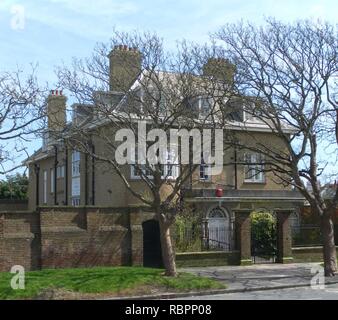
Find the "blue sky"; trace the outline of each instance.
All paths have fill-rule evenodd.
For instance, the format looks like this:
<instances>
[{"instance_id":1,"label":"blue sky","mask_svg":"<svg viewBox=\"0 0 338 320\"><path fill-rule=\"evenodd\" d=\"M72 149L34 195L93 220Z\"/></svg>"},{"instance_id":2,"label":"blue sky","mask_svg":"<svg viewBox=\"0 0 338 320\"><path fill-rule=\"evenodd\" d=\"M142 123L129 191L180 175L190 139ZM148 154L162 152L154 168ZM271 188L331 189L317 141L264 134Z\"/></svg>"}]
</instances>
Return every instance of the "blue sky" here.
<instances>
[{"instance_id":1,"label":"blue sky","mask_svg":"<svg viewBox=\"0 0 338 320\"><path fill-rule=\"evenodd\" d=\"M263 21L264 17L273 16L284 21L291 21L298 18L324 19L333 22L337 22L338 0L285 0L281 1L265 0L250 1L238 0L176 0L172 1L128 0L124 1L108 0L99 0L93 1L77 0L0 0L0 70L14 68L18 66L25 68L31 63L38 63L40 80L49 82L52 90L55 81L54 66L62 62L69 63L73 56L89 56L96 42L103 42L108 41L114 27L122 31L136 30L155 31L164 38L168 47L174 46L175 41L183 38L198 42L208 41L208 34L215 31L225 23L244 19L259 23ZM33 143L30 150L39 148L37 143Z\"/></svg>"}]
</instances>

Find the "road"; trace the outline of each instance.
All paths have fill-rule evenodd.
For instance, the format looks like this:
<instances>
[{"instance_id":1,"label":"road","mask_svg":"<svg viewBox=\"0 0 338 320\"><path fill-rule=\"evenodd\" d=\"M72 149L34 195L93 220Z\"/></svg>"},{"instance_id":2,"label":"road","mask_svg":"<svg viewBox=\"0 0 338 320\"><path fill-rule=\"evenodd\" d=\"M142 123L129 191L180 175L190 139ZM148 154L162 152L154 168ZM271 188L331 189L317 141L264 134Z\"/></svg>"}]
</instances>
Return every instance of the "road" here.
<instances>
[{"instance_id":1,"label":"road","mask_svg":"<svg viewBox=\"0 0 338 320\"><path fill-rule=\"evenodd\" d=\"M313 289L310 287L306 287L283 289L269 290L248 292L232 293L214 295L194 297L182 298L176 300L183 300L187 299L196 300L338 300L338 284L332 284L330 285L326 285L324 289Z\"/></svg>"}]
</instances>

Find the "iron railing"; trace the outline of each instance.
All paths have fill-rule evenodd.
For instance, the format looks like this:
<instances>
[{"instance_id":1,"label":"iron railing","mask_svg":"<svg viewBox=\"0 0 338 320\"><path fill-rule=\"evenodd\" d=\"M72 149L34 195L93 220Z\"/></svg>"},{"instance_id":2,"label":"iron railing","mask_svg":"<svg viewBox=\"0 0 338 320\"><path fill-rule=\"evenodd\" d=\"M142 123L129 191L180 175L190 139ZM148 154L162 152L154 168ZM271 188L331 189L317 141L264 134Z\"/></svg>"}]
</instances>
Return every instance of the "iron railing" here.
<instances>
[{"instance_id":1,"label":"iron railing","mask_svg":"<svg viewBox=\"0 0 338 320\"><path fill-rule=\"evenodd\" d=\"M210 251L229 251L233 249L233 242L234 244L233 235L233 230L225 228L219 228L213 232L209 232L209 230L205 230L202 225L194 228L189 227L183 228L176 230L174 235L175 247L177 252L187 252Z\"/></svg>"},{"instance_id":2,"label":"iron railing","mask_svg":"<svg viewBox=\"0 0 338 320\"><path fill-rule=\"evenodd\" d=\"M320 228L320 226L316 225L301 225L299 226L295 226L291 228L292 234L292 246L295 247L320 246L322 245L322 236Z\"/></svg>"}]
</instances>

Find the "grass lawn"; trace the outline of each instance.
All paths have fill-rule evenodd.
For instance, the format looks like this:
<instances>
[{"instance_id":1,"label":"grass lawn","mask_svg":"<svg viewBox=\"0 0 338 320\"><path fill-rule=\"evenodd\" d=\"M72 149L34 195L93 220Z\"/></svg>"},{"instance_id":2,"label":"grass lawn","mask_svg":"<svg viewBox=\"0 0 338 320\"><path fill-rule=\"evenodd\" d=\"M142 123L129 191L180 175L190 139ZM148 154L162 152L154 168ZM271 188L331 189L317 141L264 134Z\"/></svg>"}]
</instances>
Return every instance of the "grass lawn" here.
<instances>
[{"instance_id":1,"label":"grass lawn","mask_svg":"<svg viewBox=\"0 0 338 320\"><path fill-rule=\"evenodd\" d=\"M44 291L53 290L69 293L59 298L99 298L105 296L143 294L154 292L178 292L196 290L224 288L225 286L209 278L201 277L186 273L180 273L177 278L165 277L162 269L157 269L138 267L97 267L93 268L54 269L26 272L25 277L25 289L13 290L10 285L10 281L14 274L0 272L0 299L25 299L34 298L42 294Z\"/></svg>"}]
</instances>

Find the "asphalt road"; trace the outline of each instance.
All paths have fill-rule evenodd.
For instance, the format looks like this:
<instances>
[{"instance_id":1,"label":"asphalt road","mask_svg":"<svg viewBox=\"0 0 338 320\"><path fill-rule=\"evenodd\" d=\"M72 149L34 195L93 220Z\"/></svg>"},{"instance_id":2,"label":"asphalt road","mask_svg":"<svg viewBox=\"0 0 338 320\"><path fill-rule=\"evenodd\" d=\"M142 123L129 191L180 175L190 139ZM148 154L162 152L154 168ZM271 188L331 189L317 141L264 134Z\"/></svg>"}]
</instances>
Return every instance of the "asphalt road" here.
<instances>
[{"instance_id":1,"label":"asphalt road","mask_svg":"<svg viewBox=\"0 0 338 320\"><path fill-rule=\"evenodd\" d=\"M330 285L326 285L324 289L313 289L310 287L306 287L283 289L269 290L248 292L232 293L213 295L195 297L181 298L176 300L183 300L187 299L196 300L338 300L338 284L332 284Z\"/></svg>"}]
</instances>

